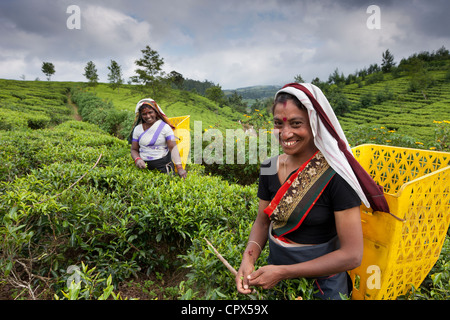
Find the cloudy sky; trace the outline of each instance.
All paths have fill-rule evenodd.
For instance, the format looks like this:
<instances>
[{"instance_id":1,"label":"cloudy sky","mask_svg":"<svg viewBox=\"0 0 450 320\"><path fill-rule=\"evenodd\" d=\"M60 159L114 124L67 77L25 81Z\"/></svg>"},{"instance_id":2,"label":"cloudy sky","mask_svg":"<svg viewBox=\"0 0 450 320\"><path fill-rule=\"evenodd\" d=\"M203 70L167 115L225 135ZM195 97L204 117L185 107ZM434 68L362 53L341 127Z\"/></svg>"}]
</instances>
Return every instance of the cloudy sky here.
<instances>
[{"instance_id":1,"label":"cloudy sky","mask_svg":"<svg viewBox=\"0 0 450 320\"><path fill-rule=\"evenodd\" d=\"M37 77L44 80L45 76L41 71L42 61L52 62L55 66L54 81L85 81L83 74L86 63L92 60L97 67L101 82L107 82L108 66L113 59L121 65L125 80L134 75L135 60L142 57L141 50L148 45L164 59L164 72L177 71L186 78L211 81L227 89L269 84L280 85L291 82L298 73L308 82L317 77L324 81L337 68L346 75L375 63L381 64L381 54L388 48L397 62L419 51L434 51L444 46L450 50L450 1L445 0L257 0L114 0L0 0L0 78L33 80ZM80 8L78 19L75 11L67 10L72 4ZM369 5L376 5L380 11L368 11ZM69 29L68 24L74 27L79 20L79 28Z\"/></svg>"}]
</instances>

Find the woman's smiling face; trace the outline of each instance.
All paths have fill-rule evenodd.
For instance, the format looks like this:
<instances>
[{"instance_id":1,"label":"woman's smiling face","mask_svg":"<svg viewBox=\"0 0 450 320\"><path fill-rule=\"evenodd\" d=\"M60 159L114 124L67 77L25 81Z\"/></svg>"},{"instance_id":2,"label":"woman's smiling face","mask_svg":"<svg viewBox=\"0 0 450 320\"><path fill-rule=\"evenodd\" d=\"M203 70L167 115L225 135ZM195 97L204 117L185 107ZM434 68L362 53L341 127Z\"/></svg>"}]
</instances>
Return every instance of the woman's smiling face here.
<instances>
[{"instance_id":1,"label":"woman's smiling face","mask_svg":"<svg viewBox=\"0 0 450 320\"><path fill-rule=\"evenodd\" d=\"M295 104L292 100L288 100L284 103L279 103L275 105L274 112L274 133L279 135L279 140L285 154L292 155L301 155L303 154L308 155L317 150L314 143L313 134L310 125L307 111L299 108Z\"/></svg>"},{"instance_id":2,"label":"woman's smiling face","mask_svg":"<svg viewBox=\"0 0 450 320\"><path fill-rule=\"evenodd\" d=\"M141 111L141 115L143 120L149 125L150 125L154 124L158 119L158 116L154 109L150 107L144 107Z\"/></svg>"}]
</instances>

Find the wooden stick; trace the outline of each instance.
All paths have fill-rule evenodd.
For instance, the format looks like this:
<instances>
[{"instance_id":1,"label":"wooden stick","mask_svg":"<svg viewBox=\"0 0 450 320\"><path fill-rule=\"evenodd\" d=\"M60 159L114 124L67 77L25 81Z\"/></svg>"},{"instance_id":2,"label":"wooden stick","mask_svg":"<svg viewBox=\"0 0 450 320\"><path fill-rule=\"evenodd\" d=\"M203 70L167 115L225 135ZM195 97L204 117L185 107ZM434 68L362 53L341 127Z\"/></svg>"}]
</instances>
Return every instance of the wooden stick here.
<instances>
[{"instance_id":1,"label":"wooden stick","mask_svg":"<svg viewBox=\"0 0 450 320\"><path fill-rule=\"evenodd\" d=\"M232 272L235 277L237 274L237 272L228 262L216 249L206 238L204 238L208 245L211 247L218 258L227 268L230 272Z\"/></svg>"},{"instance_id":2,"label":"wooden stick","mask_svg":"<svg viewBox=\"0 0 450 320\"><path fill-rule=\"evenodd\" d=\"M213 250L216 255L219 259L227 268L235 277L237 274L237 272L228 262L216 249L206 238L204 238L207 243ZM254 290L253 288L252 293L257 293L259 299L263 299L262 298L259 292L255 289Z\"/></svg>"}]
</instances>

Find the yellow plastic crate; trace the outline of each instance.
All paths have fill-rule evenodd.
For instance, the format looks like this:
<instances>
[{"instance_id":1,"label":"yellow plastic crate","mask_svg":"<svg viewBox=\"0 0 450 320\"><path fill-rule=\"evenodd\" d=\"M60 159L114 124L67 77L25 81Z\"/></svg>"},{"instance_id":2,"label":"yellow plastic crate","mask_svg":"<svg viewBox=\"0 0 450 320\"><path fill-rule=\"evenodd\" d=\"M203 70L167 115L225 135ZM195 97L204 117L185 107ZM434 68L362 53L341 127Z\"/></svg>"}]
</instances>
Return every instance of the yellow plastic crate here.
<instances>
[{"instance_id":1,"label":"yellow plastic crate","mask_svg":"<svg viewBox=\"0 0 450 320\"><path fill-rule=\"evenodd\" d=\"M181 116L179 117L173 117L169 119L172 125L175 126L174 133L177 139L177 146L179 150L183 168L185 168L186 164L188 160L190 149L190 116Z\"/></svg>"},{"instance_id":2,"label":"yellow plastic crate","mask_svg":"<svg viewBox=\"0 0 450 320\"><path fill-rule=\"evenodd\" d=\"M364 237L364 252L361 266L349 272L354 286L352 299L391 300L408 292L412 286L419 287L439 257L450 222L450 153L379 145L362 145L352 149L354 156L377 183L384 187L384 192L392 214L381 212L375 212L361 205L361 215Z\"/></svg>"}]
</instances>

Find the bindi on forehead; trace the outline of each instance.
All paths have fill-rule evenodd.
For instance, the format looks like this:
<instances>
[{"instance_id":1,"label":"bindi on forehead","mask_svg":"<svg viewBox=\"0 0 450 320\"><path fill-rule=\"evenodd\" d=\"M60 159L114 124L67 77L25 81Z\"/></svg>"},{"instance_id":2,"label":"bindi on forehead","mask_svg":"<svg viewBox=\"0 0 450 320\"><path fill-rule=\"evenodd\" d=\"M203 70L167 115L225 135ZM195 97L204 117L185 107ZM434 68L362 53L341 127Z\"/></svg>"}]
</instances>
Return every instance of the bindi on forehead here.
<instances>
[{"instance_id":1,"label":"bindi on forehead","mask_svg":"<svg viewBox=\"0 0 450 320\"><path fill-rule=\"evenodd\" d=\"M283 117L283 121L286 122L287 120L287 118L285 117Z\"/></svg>"}]
</instances>

